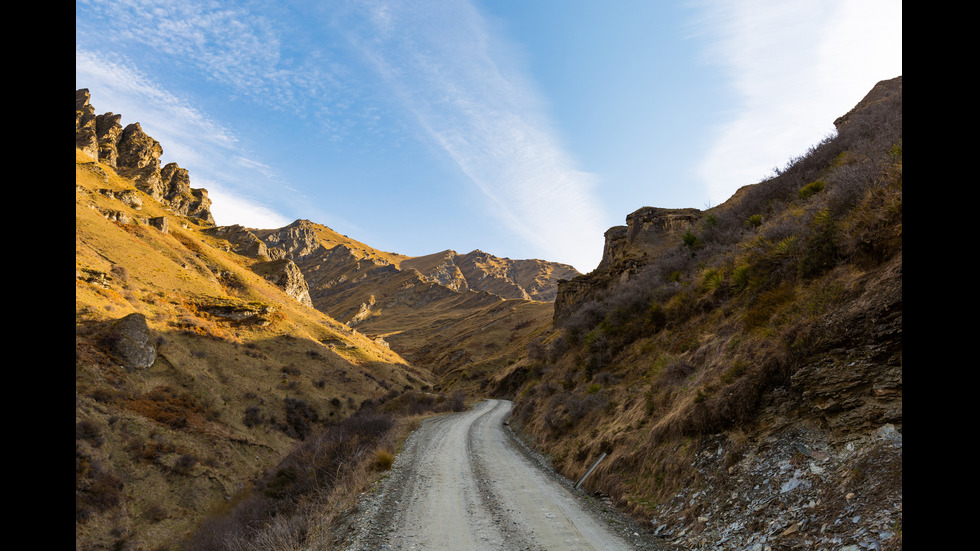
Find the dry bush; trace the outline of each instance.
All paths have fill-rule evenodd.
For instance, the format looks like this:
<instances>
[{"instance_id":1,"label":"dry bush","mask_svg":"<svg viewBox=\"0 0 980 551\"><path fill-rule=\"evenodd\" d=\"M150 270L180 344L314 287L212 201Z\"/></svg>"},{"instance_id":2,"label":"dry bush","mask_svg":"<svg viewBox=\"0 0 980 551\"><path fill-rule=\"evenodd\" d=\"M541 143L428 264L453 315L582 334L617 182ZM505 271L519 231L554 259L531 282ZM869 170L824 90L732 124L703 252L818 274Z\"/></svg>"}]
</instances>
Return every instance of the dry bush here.
<instances>
[{"instance_id":1,"label":"dry bush","mask_svg":"<svg viewBox=\"0 0 980 551\"><path fill-rule=\"evenodd\" d=\"M372 464L372 468L377 471L385 471L390 469L394 462L395 457L393 453L385 448L377 450Z\"/></svg>"},{"instance_id":2,"label":"dry bush","mask_svg":"<svg viewBox=\"0 0 980 551\"><path fill-rule=\"evenodd\" d=\"M168 386L160 386L141 396L134 397L127 400L127 407L132 411L175 429L181 429L193 425L199 425L205 422L209 414L208 409L188 394L181 394Z\"/></svg>"},{"instance_id":3,"label":"dry bush","mask_svg":"<svg viewBox=\"0 0 980 551\"><path fill-rule=\"evenodd\" d=\"M335 424L315 427L282 462L256 482L252 491L248 493L228 512L215 514L208 518L182 546L189 551L232 549L296 549L304 543L310 521L306 516L304 507L349 486L355 486L364 479L364 471L385 465L384 455L392 444L395 421L394 416L371 411L361 411Z\"/></svg>"}]
</instances>

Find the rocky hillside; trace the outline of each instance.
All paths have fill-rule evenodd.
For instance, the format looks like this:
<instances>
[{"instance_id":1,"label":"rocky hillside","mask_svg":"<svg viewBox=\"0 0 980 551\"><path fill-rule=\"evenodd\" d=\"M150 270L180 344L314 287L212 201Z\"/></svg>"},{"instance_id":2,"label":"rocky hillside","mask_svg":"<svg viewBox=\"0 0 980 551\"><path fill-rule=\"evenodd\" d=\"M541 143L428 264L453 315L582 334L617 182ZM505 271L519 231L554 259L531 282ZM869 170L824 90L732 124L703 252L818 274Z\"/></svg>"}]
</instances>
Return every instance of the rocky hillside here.
<instances>
[{"instance_id":1,"label":"rocky hillside","mask_svg":"<svg viewBox=\"0 0 980 551\"><path fill-rule=\"evenodd\" d=\"M494 375L496 391L516 401L513 427L550 456L557 470L575 481L595 459L606 456L584 486L647 523L660 538L688 549L902 549L902 77L879 83L856 107L836 121L837 133L790 162L771 179L740 189L728 202L708 210L643 208L628 216L626 226L608 230L602 263L594 272L559 283L553 330L529 347L527 356Z\"/></svg>"},{"instance_id":2,"label":"rocky hillside","mask_svg":"<svg viewBox=\"0 0 980 551\"><path fill-rule=\"evenodd\" d=\"M214 224L206 189L191 189L188 171L173 163L160 167L160 160L163 150L159 143L143 131L139 123L132 123L123 128L120 123L121 116L110 112L97 116L91 104L89 90L83 89L76 92L76 148L89 158L113 169L120 175L133 181L138 189L156 201L163 203L176 214L198 219L207 224Z\"/></svg>"},{"instance_id":3,"label":"rocky hillside","mask_svg":"<svg viewBox=\"0 0 980 551\"><path fill-rule=\"evenodd\" d=\"M286 518L305 533L299 505L318 512L309 518L328 518L330 509L355 495L371 476L371 453L390 454L398 432L410 425L410 417L390 416L459 407L449 396L432 393L436 378L364 334L314 308L304 278L294 262L273 252L262 254L261 242L244 243L233 232L213 227L205 191L189 189L186 172L172 164L159 169L160 145L132 123L120 132L118 115L93 116L87 91L76 92L76 528L76 549L175 549L209 518L208 533L215 533L214 521L229 512L249 523L225 534L260 534L263 522ZM358 442L357 448L315 455L321 463L312 470L295 455L325 443L313 435L347 433L336 445ZM322 479L316 487L320 498L310 499L305 479L290 472L343 472L343 480Z\"/></svg>"},{"instance_id":4,"label":"rocky hillside","mask_svg":"<svg viewBox=\"0 0 980 551\"><path fill-rule=\"evenodd\" d=\"M462 407L460 389L477 390L487 374L515 359L533 336L550 323L558 279L578 275L568 266L534 260L513 261L477 251L461 256L451 251L415 258L379 251L310 221L300 220L283 228L266 230L214 225L206 190L190 188L189 172L173 163L160 167L162 146L135 123L122 127L120 114L95 115L88 90L76 91L76 549L209 549L218 540L245 548L263 548L262 537L281 537L284 524L299 542L323 532L331 515L355 496L385 462L416 415Z\"/></svg>"},{"instance_id":5,"label":"rocky hillside","mask_svg":"<svg viewBox=\"0 0 980 551\"><path fill-rule=\"evenodd\" d=\"M262 260L300 300L308 300L317 309L389 346L415 365L431 369L447 386L467 380L481 382L484 374L522 353L531 334L549 323L559 280L580 275L568 265L538 260L513 260L475 251L462 255L450 250L417 258L378 250L311 221L300 220L279 229L250 229L239 226L217 227L209 233L229 240L237 252ZM300 275L291 278L282 273L280 266L295 266Z\"/></svg>"}]
</instances>

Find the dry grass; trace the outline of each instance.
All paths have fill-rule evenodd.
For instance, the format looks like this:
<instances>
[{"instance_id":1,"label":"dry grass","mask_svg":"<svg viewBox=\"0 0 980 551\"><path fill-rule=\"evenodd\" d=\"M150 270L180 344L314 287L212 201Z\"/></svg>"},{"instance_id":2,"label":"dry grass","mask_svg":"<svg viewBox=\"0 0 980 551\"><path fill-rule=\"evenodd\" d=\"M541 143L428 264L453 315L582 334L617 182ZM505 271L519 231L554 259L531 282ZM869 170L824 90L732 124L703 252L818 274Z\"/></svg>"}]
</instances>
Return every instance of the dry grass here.
<instances>
[{"instance_id":1,"label":"dry grass","mask_svg":"<svg viewBox=\"0 0 980 551\"><path fill-rule=\"evenodd\" d=\"M495 380L497 387L516 397L514 424L550 456L557 470L574 480L603 447L612 451L607 461L590 477L589 487L602 489L639 517L651 516L656 506L698 475L690 469L692 443L710 435L732 431L732 453L746 437L740 428L751 426L768 392L788 386L794 370L835 331L844 330L830 323L842 310L868 306L855 304L857 290L888 270L887 263L901 255L902 182L900 142L863 142L848 133L838 140L828 140L793 162L777 178L741 190L731 201L709 212L691 232L698 245L694 250L682 244L656 257L629 280L604 289L567 316L545 346L545 340Z\"/></svg>"},{"instance_id":2,"label":"dry grass","mask_svg":"<svg viewBox=\"0 0 980 551\"><path fill-rule=\"evenodd\" d=\"M410 366L397 354L317 311L301 305L249 269L253 260L228 251L229 246L200 232L197 222L171 214L144 195L141 209L133 209L99 190L130 191L134 186L103 165L104 177L79 153L76 176L76 421L80 423L76 441L76 543L79 547L128 545L154 548L172 541L173 534L191 531L214 505L229 499L225 489L250 484L297 443L278 427L287 421L285 397L302 400L320 415L311 428L348 417L365 398L383 396L390 389L433 384L429 374ZM157 362L148 369L128 373L108 355L100 340L111 322L135 311L145 316L157 349ZM216 315L213 306L246 306L255 303L269 307L259 324ZM170 232L165 234L141 221L156 216L170 217ZM101 214L106 211L125 212L130 223L112 222ZM262 422L246 424L245 410L256 407ZM284 367L300 371L284 378Z\"/></svg>"}]
</instances>

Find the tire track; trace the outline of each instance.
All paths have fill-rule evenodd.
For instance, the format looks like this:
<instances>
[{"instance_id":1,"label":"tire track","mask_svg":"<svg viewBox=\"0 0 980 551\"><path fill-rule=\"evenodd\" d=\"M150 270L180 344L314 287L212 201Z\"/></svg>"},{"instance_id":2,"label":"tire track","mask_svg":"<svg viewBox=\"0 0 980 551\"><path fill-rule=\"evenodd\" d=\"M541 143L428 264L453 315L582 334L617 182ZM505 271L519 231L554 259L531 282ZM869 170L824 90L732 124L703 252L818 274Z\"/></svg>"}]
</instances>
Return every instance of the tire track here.
<instances>
[{"instance_id":1,"label":"tire track","mask_svg":"<svg viewBox=\"0 0 980 551\"><path fill-rule=\"evenodd\" d=\"M519 449L503 425L513 405L508 401L485 400L466 412L444 415L426 420L407 440L390 473L373 496L363 501L346 537L346 550L443 550L466 551L551 550L585 551L599 549L613 551L650 547L623 538L623 528L614 529L609 522L584 506L581 496L545 472Z\"/></svg>"}]
</instances>

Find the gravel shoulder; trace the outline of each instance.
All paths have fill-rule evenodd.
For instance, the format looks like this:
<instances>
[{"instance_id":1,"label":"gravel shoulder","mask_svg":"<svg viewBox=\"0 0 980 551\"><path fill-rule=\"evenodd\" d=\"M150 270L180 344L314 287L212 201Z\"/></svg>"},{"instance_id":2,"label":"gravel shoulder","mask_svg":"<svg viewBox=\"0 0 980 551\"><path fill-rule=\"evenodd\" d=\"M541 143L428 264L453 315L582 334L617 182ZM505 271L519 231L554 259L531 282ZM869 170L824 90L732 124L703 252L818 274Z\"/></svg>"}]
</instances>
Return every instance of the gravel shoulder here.
<instances>
[{"instance_id":1,"label":"gravel shoulder","mask_svg":"<svg viewBox=\"0 0 980 551\"><path fill-rule=\"evenodd\" d=\"M475 405L470 411L427 419L407 440L388 475L371 494L366 495L346 522L345 533L336 548L350 551L371 549L492 550L591 550L662 549L625 518L571 487L571 483L549 470L515 439L504 424L513 404L502 400L486 400Z\"/></svg>"}]
</instances>

